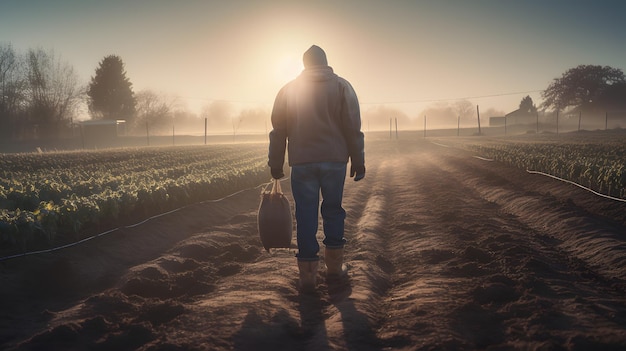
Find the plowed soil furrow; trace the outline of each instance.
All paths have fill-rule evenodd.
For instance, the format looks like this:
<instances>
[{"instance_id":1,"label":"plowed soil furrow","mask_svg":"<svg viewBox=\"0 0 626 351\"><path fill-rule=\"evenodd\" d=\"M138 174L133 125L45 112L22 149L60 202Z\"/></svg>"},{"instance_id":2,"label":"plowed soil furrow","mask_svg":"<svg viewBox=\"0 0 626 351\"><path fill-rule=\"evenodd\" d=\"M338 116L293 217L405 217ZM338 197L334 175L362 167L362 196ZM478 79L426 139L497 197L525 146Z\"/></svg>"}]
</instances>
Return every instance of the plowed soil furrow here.
<instances>
[{"instance_id":1,"label":"plowed soil furrow","mask_svg":"<svg viewBox=\"0 0 626 351\"><path fill-rule=\"evenodd\" d=\"M591 269L606 278L626 283L626 243L624 239L624 227L616 221L602 217L602 213L591 213L577 205L569 198L562 198L537 192L532 186L542 176L519 173L511 177L531 179L533 183L509 182L505 175L497 173L500 165L490 165L475 159L455 157L445 164L450 175L466 186L477 191L480 197L500 205L503 211L517 217L523 223L539 233L553 238L558 241L558 247L568 252L571 256L581 260ZM546 183L553 183L554 188L574 188L573 186L547 178L542 180ZM614 207L624 207L621 203L598 197L597 202L613 203ZM588 197L595 196L590 193L580 195ZM585 190L573 189L582 194Z\"/></svg>"},{"instance_id":2,"label":"plowed soil furrow","mask_svg":"<svg viewBox=\"0 0 626 351\"><path fill-rule=\"evenodd\" d=\"M391 212L403 213L392 230L396 245L396 260L405 261L393 265L407 267L412 262L416 268L397 274L392 286L388 305L389 317L379 334L390 346L403 347L410 345L440 348L479 348L506 341L508 347L537 347L536 342L553 323L561 323L564 330L550 335L554 344L567 342L567 335L573 331L588 330L592 341L599 335L606 340L620 338L623 315L615 313L624 302L622 292L587 269L584 263L560 249L557 240L529 226L526 218L515 216L504 205L486 200L475 184L469 185L477 173L459 157L438 153L435 158L432 154L412 155L396 165L397 174L413 174L413 178L398 176L395 180L405 183L391 188L404 189L395 194ZM533 313L518 316L510 310L534 307L538 310ZM407 198L413 207L412 213L399 210L407 205L402 198ZM557 297L547 307L540 304L546 296ZM588 296L608 296L604 301L586 300ZM419 184L410 194L406 181ZM417 242L425 243L408 247L402 242ZM417 324L406 323L416 321L416 316L421 316ZM592 314L594 323L587 321ZM445 192L445 197L436 196Z\"/></svg>"}]
</instances>

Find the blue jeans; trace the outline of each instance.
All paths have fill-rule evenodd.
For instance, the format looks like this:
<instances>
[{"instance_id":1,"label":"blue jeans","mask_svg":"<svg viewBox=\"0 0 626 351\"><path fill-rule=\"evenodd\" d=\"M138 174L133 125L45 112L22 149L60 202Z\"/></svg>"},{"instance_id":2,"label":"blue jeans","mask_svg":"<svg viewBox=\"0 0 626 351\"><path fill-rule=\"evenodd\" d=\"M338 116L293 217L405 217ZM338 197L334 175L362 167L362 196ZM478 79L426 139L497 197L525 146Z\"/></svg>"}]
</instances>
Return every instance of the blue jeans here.
<instances>
[{"instance_id":1,"label":"blue jeans","mask_svg":"<svg viewBox=\"0 0 626 351\"><path fill-rule=\"evenodd\" d=\"M318 260L319 245L316 236L318 228L318 211L320 207L320 191L322 197L321 210L324 234L323 244L329 248L341 248L345 245L344 232L344 222L346 213L342 206L342 200L347 167L345 163L324 162L291 166L291 184L295 205L295 212L297 228L297 238L298 252L296 256L298 260L309 261Z\"/></svg>"}]
</instances>

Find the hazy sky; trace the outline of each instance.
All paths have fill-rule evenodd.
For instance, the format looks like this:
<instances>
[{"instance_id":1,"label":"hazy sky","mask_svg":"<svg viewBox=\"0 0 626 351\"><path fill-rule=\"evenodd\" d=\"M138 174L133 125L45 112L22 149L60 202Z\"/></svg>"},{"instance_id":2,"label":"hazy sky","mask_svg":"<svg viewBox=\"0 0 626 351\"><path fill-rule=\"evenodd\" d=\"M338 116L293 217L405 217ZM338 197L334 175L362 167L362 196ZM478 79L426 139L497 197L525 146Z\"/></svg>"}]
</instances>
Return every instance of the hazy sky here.
<instances>
[{"instance_id":1,"label":"hazy sky","mask_svg":"<svg viewBox=\"0 0 626 351\"><path fill-rule=\"evenodd\" d=\"M515 110L524 96L530 95L537 105L541 102L539 91L570 68L583 64L608 65L626 71L626 1L497 0L367 1L296 1L82 0L0 0L0 42L11 43L20 53L32 48L50 49L75 68L86 85L104 57L113 53L121 57L136 92L145 89L180 96L192 111L199 112L201 106L213 100L228 100L241 106L270 108L278 89L301 71L301 55L312 43L321 46L327 53L329 65L355 86L364 110L380 104L405 111L411 117L416 117L425 106L439 100L450 101L465 98L485 109L494 108L508 112Z\"/></svg>"}]
</instances>

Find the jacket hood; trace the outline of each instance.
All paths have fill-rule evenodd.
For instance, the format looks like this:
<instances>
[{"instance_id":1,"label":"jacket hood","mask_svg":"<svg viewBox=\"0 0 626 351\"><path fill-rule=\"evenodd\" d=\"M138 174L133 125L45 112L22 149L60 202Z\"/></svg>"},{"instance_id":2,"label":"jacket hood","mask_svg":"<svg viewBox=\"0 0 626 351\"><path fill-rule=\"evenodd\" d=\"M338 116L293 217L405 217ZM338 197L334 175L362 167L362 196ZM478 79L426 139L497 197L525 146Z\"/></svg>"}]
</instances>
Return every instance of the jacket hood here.
<instances>
[{"instance_id":1,"label":"jacket hood","mask_svg":"<svg viewBox=\"0 0 626 351\"><path fill-rule=\"evenodd\" d=\"M328 64L327 60L326 55L323 49L316 45L312 45L303 55L303 63L305 68L317 66L327 66Z\"/></svg>"}]
</instances>

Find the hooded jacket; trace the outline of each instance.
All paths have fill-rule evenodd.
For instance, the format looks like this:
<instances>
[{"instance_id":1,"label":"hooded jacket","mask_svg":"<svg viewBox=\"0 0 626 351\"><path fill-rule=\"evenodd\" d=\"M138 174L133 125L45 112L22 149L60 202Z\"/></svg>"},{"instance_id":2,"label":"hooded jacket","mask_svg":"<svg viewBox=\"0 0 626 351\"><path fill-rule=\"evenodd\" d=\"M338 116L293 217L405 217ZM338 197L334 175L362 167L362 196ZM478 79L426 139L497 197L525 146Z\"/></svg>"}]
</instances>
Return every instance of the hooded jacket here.
<instances>
[{"instance_id":1,"label":"hooded jacket","mask_svg":"<svg viewBox=\"0 0 626 351\"><path fill-rule=\"evenodd\" d=\"M332 68L326 65L309 66L294 80L285 85L276 96L271 118L273 129L269 135L270 141L268 166L282 169L287 149L289 166L320 162L347 162L349 158L353 166L364 166L364 136L361 130L360 110L357 96L349 82L335 74Z\"/></svg>"}]
</instances>

